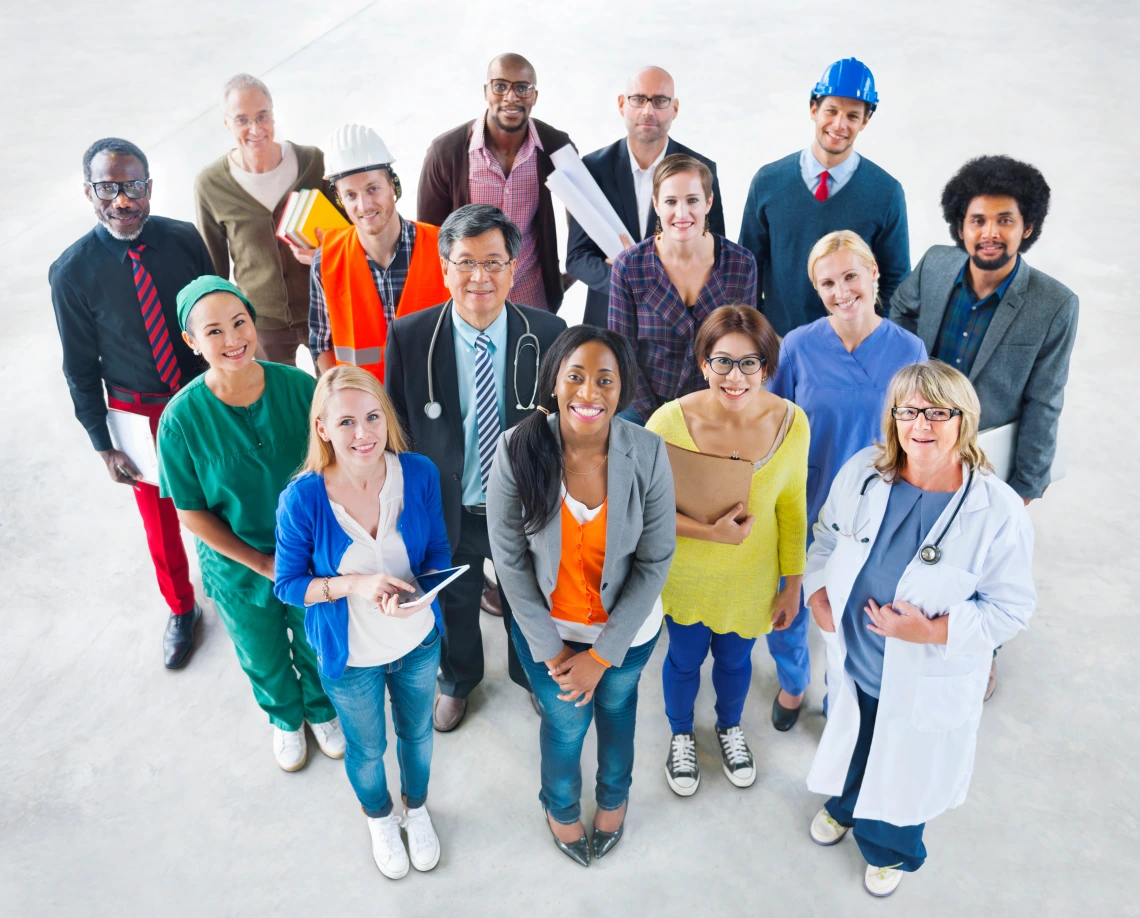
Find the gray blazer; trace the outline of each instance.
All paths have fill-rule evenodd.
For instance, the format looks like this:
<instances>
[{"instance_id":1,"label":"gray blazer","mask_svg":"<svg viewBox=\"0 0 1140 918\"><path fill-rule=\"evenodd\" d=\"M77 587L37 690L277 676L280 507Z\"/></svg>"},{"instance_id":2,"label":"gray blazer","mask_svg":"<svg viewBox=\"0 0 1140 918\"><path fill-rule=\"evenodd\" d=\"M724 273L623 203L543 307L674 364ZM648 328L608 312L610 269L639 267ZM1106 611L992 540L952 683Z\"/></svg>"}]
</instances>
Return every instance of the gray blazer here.
<instances>
[{"instance_id":1,"label":"gray blazer","mask_svg":"<svg viewBox=\"0 0 1140 918\"><path fill-rule=\"evenodd\" d=\"M1055 454L1058 423L1078 321L1078 297L1061 283L1028 265L1023 256L1017 273L1000 302L985 335L969 376L981 401L981 429L1001 426L1021 418L1011 487L1023 498L1040 498L1050 480L1050 470ZM890 300L890 319L919 336L932 355L956 279L968 257L963 249L952 246L932 246Z\"/></svg>"},{"instance_id":2,"label":"gray blazer","mask_svg":"<svg viewBox=\"0 0 1140 918\"><path fill-rule=\"evenodd\" d=\"M676 545L676 517L673 481L664 441L658 435L617 417L611 421L607 476L608 492L606 547L600 598L609 619L593 646L598 656L612 665L621 666L629 646L652 609L665 584ZM536 662L554 658L565 646L551 617L551 598L557 582L561 553L561 517L558 513L533 537L521 531L522 508L506 445L517 428L512 428L500 438L487 489L488 532L496 573ZM557 414L546 419L557 439L560 435Z\"/></svg>"}]
</instances>

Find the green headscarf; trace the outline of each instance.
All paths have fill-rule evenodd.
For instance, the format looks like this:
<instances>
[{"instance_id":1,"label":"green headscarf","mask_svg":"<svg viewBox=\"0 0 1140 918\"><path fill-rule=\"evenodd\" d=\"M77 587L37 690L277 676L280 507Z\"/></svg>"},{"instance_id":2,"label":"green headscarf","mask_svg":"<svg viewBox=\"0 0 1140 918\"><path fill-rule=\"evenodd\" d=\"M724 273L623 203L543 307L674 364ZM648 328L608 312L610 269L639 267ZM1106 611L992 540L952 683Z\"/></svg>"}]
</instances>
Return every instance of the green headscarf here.
<instances>
[{"instance_id":1,"label":"green headscarf","mask_svg":"<svg viewBox=\"0 0 1140 918\"><path fill-rule=\"evenodd\" d=\"M251 318L256 319L256 313L247 297L232 283L216 275L203 275L192 281L180 290L176 298L178 320L181 330L186 331L188 317L195 304L206 295L216 292L224 292L232 294L241 300L249 311Z\"/></svg>"}]
</instances>

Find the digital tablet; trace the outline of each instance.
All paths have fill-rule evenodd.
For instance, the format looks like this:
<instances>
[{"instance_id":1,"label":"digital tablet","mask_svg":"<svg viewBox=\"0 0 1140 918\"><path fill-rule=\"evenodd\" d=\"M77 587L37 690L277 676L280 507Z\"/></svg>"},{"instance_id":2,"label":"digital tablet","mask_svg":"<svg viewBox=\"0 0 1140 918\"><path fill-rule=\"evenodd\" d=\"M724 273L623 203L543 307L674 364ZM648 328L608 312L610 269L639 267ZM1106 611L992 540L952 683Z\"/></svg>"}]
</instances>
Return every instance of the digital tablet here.
<instances>
[{"instance_id":1,"label":"digital tablet","mask_svg":"<svg viewBox=\"0 0 1140 918\"><path fill-rule=\"evenodd\" d=\"M412 598L399 604L399 608L406 608L419 603L426 599L431 600L444 588L457 578L469 570L470 565L460 566L423 574L411 581L411 585L416 588Z\"/></svg>"}]
</instances>

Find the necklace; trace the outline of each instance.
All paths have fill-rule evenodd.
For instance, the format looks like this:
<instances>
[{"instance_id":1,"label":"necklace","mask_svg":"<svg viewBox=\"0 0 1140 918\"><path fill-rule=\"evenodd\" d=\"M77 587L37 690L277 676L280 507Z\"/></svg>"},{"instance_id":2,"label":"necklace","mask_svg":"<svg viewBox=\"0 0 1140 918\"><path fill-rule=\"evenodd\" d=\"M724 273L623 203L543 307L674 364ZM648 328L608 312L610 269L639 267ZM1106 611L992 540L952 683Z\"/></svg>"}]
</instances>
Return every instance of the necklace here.
<instances>
[{"instance_id":1,"label":"necklace","mask_svg":"<svg viewBox=\"0 0 1140 918\"><path fill-rule=\"evenodd\" d=\"M565 472L576 475L588 475L600 469L605 464L608 459L608 453L599 464L592 469L584 472L572 470L564 466Z\"/></svg>"}]
</instances>

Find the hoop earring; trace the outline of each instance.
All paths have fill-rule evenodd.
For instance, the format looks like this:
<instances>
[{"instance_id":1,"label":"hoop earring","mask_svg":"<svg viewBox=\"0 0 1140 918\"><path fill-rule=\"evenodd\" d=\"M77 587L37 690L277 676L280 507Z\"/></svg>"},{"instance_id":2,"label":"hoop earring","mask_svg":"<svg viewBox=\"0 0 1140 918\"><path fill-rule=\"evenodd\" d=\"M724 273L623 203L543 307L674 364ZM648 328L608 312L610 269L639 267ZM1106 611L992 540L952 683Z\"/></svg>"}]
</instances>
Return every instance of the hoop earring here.
<instances>
[{"instance_id":1,"label":"hoop earring","mask_svg":"<svg viewBox=\"0 0 1140 918\"><path fill-rule=\"evenodd\" d=\"M657 217L656 222L654 233L656 237L660 238L663 232L663 229L660 217Z\"/></svg>"},{"instance_id":2,"label":"hoop earring","mask_svg":"<svg viewBox=\"0 0 1140 918\"><path fill-rule=\"evenodd\" d=\"M702 236L707 235L711 229L711 225L710 220L708 215L706 214Z\"/></svg>"}]
</instances>

